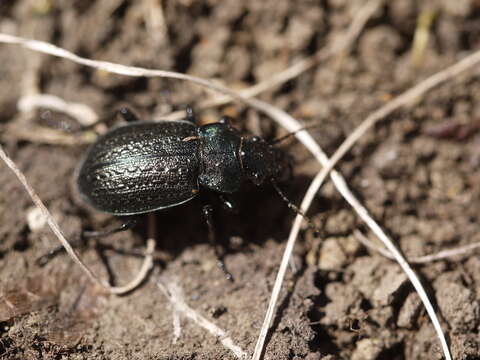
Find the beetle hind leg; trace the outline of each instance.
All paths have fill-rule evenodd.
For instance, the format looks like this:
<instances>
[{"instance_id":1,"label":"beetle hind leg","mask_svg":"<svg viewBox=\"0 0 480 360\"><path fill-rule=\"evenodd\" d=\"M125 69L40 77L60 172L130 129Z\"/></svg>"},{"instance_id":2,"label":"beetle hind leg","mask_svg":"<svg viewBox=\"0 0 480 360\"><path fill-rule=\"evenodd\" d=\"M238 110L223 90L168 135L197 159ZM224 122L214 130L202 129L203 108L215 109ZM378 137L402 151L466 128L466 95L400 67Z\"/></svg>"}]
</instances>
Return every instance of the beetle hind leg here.
<instances>
[{"instance_id":1,"label":"beetle hind leg","mask_svg":"<svg viewBox=\"0 0 480 360\"><path fill-rule=\"evenodd\" d=\"M131 229L137 225L139 221L139 217L129 217L123 224L118 227L112 229L100 231L83 231L79 237L74 240L71 244L74 248L83 245L83 240L90 238L97 238L106 236ZM38 266L44 266L51 260L58 255L64 251L64 246L57 246L45 254L36 259L35 262Z\"/></svg>"},{"instance_id":2,"label":"beetle hind leg","mask_svg":"<svg viewBox=\"0 0 480 360\"><path fill-rule=\"evenodd\" d=\"M82 232L82 237L85 238L96 238L103 237L116 233L126 231L133 228L134 227L138 224L139 220L137 217L129 217L123 224L118 227L111 229L99 231L86 231Z\"/></svg>"},{"instance_id":3,"label":"beetle hind leg","mask_svg":"<svg viewBox=\"0 0 480 360\"><path fill-rule=\"evenodd\" d=\"M35 260L35 264L38 266L42 267L44 266L54 258L65 251L65 248L61 245L59 245L48 252L42 255ZM74 248L82 246L82 239L81 237L78 237L69 243Z\"/></svg>"}]
</instances>

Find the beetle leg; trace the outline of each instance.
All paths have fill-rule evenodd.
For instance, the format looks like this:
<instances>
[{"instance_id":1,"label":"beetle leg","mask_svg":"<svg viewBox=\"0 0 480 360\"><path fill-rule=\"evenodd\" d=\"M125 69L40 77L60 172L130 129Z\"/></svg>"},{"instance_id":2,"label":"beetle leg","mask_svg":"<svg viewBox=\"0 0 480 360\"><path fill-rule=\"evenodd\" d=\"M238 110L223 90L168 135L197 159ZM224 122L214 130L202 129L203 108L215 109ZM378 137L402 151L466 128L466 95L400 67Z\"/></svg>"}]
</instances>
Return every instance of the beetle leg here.
<instances>
[{"instance_id":1,"label":"beetle leg","mask_svg":"<svg viewBox=\"0 0 480 360\"><path fill-rule=\"evenodd\" d=\"M186 120L195 124L196 122L195 112L194 112L193 108L189 105L187 105L185 110L186 112Z\"/></svg>"},{"instance_id":2,"label":"beetle leg","mask_svg":"<svg viewBox=\"0 0 480 360\"><path fill-rule=\"evenodd\" d=\"M208 226L208 235L209 241L213 247L217 258L217 265L223 272L228 280L233 282L234 280L233 276L227 269L224 260L224 254L221 254L218 248L218 245L216 241L215 231L213 223L213 207L210 205L205 205L202 210L205 220Z\"/></svg>"},{"instance_id":3,"label":"beetle leg","mask_svg":"<svg viewBox=\"0 0 480 360\"><path fill-rule=\"evenodd\" d=\"M122 107L114 113L121 116L126 122L132 122L139 121L138 117L132 110L127 107ZM98 124L104 123L112 119L112 118L111 114L110 116L105 116L99 119L95 122L91 124L85 125L81 125L77 130L76 128L75 132L78 132L90 130L94 129Z\"/></svg>"},{"instance_id":4,"label":"beetle leg","mask_svg":"<svg viewBox=\"0 0 480 360\"><path fill-rule=\"evenodd\" d=\"M42 255L35 260L36 265L41 267L45 266L48 262L58 255L64 251L65 251L65 248L61 245L54 248L47 253L43 255ZM77 238L70 242L71 247L76 247L81 245L82 244L82 240L79 236Z\"/></svg>"},{"instance_id":5,"label":"beetle leg","mask_svg":"<svg viewBox=\"0 0 480 360\"><path fill-rule=\"evenodd\" d=\"M82 239L89 238L99 237L103 237L118 232L125 231L134 227L139 221L138 217L130 217L127 221L120 226L116 228L110 230L102 231L84 231L79 238L75 239L71 244L73 247L77 247L82 243ZM35 263L39 266L44 266L52 259L59 254L64 251L64 246L57 246L45 254L36 259Z\"/></svg>"},{"instance_id":6,"label":"beetle leg","mask_svg":"<svg viewBox=\"0 0 480 360\"><path fill-rule=\"evenodd\" d=\"M130 109L127 107L121 107L118 111L118 115L119 113L126 122L134 122L139 121L139 119L135 113Z\"/></svg>"},{"instance_id":7,"label":"beetle leg","mask_svg":"<svg viewBox=\"0 0 480 360\"><path fill-rule=\"evenodd\" d=\"M131 217L126 220L121 226L109 230L97 231L85 231L82 233L82 237L85 238L94 238L103 237L116 233L128 230L134 227L138 224L139 219L136 217Z\"/></svg>"}]
</instances>

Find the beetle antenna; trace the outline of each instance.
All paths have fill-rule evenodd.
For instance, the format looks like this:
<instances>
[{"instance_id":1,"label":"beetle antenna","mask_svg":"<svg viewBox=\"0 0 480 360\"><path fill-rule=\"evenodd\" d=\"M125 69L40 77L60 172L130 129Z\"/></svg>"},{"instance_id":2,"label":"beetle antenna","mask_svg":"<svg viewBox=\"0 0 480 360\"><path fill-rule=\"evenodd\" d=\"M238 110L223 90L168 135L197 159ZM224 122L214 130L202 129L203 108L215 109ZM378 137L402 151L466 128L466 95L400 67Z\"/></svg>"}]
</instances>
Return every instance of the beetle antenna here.
<instances>
[{"instance_id":1,"label":"beetle antenna","mask_svg":"<svg viewBox=\"0 0 480 360\"><path fill-rule=\"evenodd\" d=\"M279 143L293 136L299 132L306 130L323 126L322 124L314 124L316 125L311 125L305 126L299 129L289 133L276 139L273 139L271 142L270 140L270 145L274 145Z\"/></svg>"},{"instance_id":2,"label":"beetle antenna","mask_svg":"<svg viewBox=\"0 0 480 360\"><path fill-rule=\"evenodd\" d=\"M321 231L305 213L288 199L278 185L277 181L272 180L272 182L273 186L282 199L287 203L289 208L297 214L303 217L307 224L314 232L314 236L317 237L320 233Z\"/></svg>"}]
</instances>

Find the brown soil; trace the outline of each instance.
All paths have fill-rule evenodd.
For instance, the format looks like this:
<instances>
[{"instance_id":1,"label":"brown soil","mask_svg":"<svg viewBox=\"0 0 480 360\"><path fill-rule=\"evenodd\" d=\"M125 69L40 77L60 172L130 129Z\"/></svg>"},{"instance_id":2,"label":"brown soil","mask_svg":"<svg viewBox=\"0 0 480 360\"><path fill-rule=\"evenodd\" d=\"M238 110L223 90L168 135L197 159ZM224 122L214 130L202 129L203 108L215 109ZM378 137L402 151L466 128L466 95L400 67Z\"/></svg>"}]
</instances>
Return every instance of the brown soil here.
<instances>
[{"instance_id":1,"label":"brown soil","mask_svg":"<svg viewBox=\"0 0 480 360\"><path fill-rule=\"evenodd\" d=\"M156 267L144 285L127 296L107 296L96 289L67 257L61 254L41 269L34 260L58 244L48 228L32 229L26 218L35 212L24 190L4 164L0 164L0 359L226 359L235 358L217 339L188 319L181 318L181 334L175 344L171 305L155 283L160 279L176 282L183 290L187 304L228 333L236 345L252 354L293 216L270 187L248 188L238 196L239 215L217 212L216 219L230 242L226 263L237 280L230 284L215 266L215 259L197 201L157 214L159 244ZM152 68L168 69L210 78L234 88L252 85L292 65L299 57L311 55L338 37L350 23L361 1L211 0L158 1L90 0L67 2L26 0L0 1L0 31L51 42L86 57ZM330 184L325 185L309 214L324 228L320 238L315 238L310 230L303 231L295 253L296 273L289 271L265 354L265 359L441 359L441 352L434 330L415 292L396 263L364 249L353 236L354 229L366 230L364 225ZM480 205L480 134L480 84L476 69L434 90L407 109L395 113L364 136L339 166L354 191L407 256L419 256L479 241ZM403 0L386 4L372 17L348 56L318 66L261 97L306 122L323 126L311 132L329 154L366 116L394 96L480 46L480 2L472 0L415 1ZM69 239L74 239L82 229L99 229L119 223L114 218L83 209L73 198L69 186L74 168L85 147L61 146L26 140L18 134L39 125L40 112L31 115L17 113L16 102L29 89L27 81L36 80L40 92L89 105L99 114L108 115L125 102L146 118L207 99L208 93L196 86L173 80L131 78L107 74L11 46L0 45L0 140L52 212ZM436 306L456 359L480 359L480 259L472 254L415 267ZM118 234L88 245L82 252L86 262L105 277L122 283L140 267L140 258L106 248L107 244L128 253L144 249L142 225L137 231ZM285 133L250 109L234 105L200 112L202 122L217 119L223 112L237 117L237 127L271 138ZM286 190L297 204L318 166L301 145L291 142L285 149L295 157L296 180ZM412 62L412 43L419 16L435 10L428 43L415 66ZM149 5L162 2L165 28L151 26ZM57 120L66 120L62 114L52 114Z\"/></svg>"}]
</instances>

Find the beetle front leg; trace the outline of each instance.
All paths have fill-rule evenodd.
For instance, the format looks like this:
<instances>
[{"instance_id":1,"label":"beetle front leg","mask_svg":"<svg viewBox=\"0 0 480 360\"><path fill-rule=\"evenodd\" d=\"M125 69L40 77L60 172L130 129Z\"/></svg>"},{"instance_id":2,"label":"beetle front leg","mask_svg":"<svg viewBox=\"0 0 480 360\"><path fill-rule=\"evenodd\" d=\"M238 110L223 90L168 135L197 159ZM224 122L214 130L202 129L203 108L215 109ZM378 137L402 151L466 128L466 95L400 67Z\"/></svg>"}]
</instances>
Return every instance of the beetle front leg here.
<instances>
[{"instance_id":1,"label":"beetle front leg","mask_svg":"<svg viewBox=\"0 0 480 360\"><path fill-rule=\"evenodd\" d=\"M74 129L72 129L67 125L61 124L62 130L70 133L74 133L92 130L98 125L109 121L113 118L111 113L107 116L103 116L93 123L86 125L80 125ZM136 114L132 110L127 107L122 107L114 113L117 115L119 115L127 122L135 122L140 120ZM42 117L45 118L50 115L43 114Z\"/></svg>"},{"instance_id":2,"label":"beetle front leg","mask_svg":"<svg viewBox=\"0 0 480 360\"><path fill-rule=\"evenodd\" d=\"M213 223L213 207L210 205L205 205L202 210L203 215L208 226L208 238L210 242L214 249L217 260L217 265L223 272L228 280L233 282L234 280L233 276L227 269L224 260L224 254L220 253L216 239L215 231Z\"/></svg>"}]
</instances>

